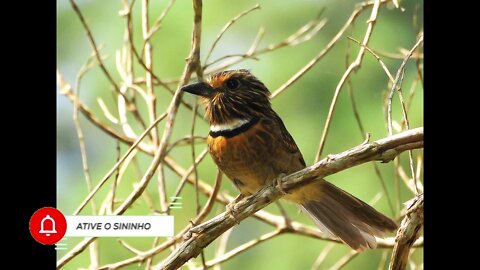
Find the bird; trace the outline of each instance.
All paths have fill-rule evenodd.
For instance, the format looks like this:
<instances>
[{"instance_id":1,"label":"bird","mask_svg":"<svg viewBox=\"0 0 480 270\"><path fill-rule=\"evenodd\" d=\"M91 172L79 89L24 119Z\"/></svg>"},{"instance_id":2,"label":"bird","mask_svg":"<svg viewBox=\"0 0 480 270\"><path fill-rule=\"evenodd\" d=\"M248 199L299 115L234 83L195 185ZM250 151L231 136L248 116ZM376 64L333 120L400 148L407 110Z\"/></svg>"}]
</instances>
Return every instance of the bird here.
<instances>
[{"instance_id":1,"label":"bird","mask_svg":"<svg viewBox=\"0 0 480 270\"><path fill-rule=\"evenodd\" d=\"M209 133L207 138L208 150L213 160L221 171L229 178L240 192L238 199L254 194L268 185L273 185L285 176L306 168L306 163L297 145L278 114L272 108L269 89L247 69L217 71L205 79L183 86L181 90L198 96L205 107L205 113L210 125ZM323 179L316 180L297 189L291 190L281 198L297 204L306 212L323 233L346 244L358 252L376 248L377 243L375 237L383 237L387 233L397 229L397 224L391 219L356 197Z\"/></svg>"}]
</instances>

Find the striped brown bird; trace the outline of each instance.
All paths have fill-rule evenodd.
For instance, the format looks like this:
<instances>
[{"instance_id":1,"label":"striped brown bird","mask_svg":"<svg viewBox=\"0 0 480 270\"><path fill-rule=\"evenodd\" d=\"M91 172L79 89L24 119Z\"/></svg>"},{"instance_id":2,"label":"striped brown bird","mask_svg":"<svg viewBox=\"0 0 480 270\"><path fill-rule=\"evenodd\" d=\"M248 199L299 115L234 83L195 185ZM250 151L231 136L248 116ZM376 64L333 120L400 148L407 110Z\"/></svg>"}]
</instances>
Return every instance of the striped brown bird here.
<instances>
[{"instance_id":1,"label":"striped brown bird","mask_svg":"<svg viewBox=\"0 0 480 270\"><path fill-rule=\"evenodd\" d=\"M211 156L222 172L228 176L243 195L251 195L267 185L273 185L281 176L293 173L306 167L305 161L294 140L287 130L282 120L271 107L269 91L264 84L246 69L217 72L204 81L184 86L181 90L200 96L206 107L206 115L210 124L210 130L208 138L208 145ZM352 248L359 251L376 247L376 241L374 236L381 237L387 232L397 229L396 223L359 199L328 182L321 179L294 190L282 197L288 201L296 203L308 214L324 233L340 239Z\"/></svg>"}]
</instances>

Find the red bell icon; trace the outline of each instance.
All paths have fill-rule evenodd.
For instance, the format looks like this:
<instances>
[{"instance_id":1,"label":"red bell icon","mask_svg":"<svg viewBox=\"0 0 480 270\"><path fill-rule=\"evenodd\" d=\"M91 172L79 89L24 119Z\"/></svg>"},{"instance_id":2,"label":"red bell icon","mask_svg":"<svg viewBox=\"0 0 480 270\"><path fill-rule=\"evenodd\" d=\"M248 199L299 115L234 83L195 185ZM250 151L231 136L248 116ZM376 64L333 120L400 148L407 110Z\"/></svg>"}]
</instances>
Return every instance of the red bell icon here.
<instances>
[{"instance_id":1,"label":"red bell icon","mask_svg":"<svg viewBox=\"0 0 480 270\"><path fill-rule=\"evenodd\" d=\"M57 233L55 226L55 220L48 215L47 215L42 219L39 233L42 233L47 235L45 236L50 236L50 234L54 234ZM47 226L49 223L50 227Z\"/></svg>"},{"instance_id":2,"label":"red bell icon","mask_svg":"<svg viewBox=\"0 0 480 270\"><path fill-rule=\"evenodd\" d=\"M66 232L67 226L65 216L58 210L52 207L43 207L35 212L32 216L30 220L29 226L30 232L33 238L40 243L47 245L51 245L56 243L62 239Z\"/></svg>"}]
</instances>

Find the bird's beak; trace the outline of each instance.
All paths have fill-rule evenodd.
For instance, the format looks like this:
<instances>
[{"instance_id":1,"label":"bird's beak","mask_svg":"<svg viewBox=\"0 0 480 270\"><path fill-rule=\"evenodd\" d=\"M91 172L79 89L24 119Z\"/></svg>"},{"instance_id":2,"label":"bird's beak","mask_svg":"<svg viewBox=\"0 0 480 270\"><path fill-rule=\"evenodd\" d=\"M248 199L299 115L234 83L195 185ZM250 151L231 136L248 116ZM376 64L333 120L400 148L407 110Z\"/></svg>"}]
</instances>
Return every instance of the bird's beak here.
<instances>
[{"instance_id":1,"label":"bird's beak","mask_svg":"<svg viewBox=\"0 0 480 270\"><path fill-rule=\"evenodd\" d=\"M209 97L213 95L214 93L214 89L210 86L207 84L203 82L196 82L198 83L193 83L182 87L181 90L192 94L204 97Z\"/></svg>"}]
</instances>

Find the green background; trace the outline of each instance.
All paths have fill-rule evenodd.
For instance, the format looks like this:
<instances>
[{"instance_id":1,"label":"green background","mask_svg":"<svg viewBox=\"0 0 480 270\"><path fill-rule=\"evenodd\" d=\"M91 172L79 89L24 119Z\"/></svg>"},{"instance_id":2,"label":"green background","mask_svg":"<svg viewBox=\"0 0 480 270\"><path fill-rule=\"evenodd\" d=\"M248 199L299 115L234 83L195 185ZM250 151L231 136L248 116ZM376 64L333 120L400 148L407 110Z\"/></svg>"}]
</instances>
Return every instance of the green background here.
<instances>
[{"instance_id":1,"label":"green background","mask_svg":"<svg viewBox=\"0 0 480 270\"><path fill-rule=\"evenodd\" d=\"M341 0L333 1L237 1L205 0L203 6L203 21L201 58L203 62L219 30L234 16L258 3L262 7L235 23L219 42L209 61L225 55L243 53L247 51L261 26L265 27L265 35L258 48L282 41L310 20L316 17L322 8L326 8L322 16L328 19L327 25L309 41L296 46L283 48L260 56L258 60L247 60L231 68L249 68L272 92L279 87L325 47L346 21L359 1ZM359 46L343 36L336 46L315 66L285 92L273 100L273 105L297 143L308 165L313 163L328 110L335 88L346 68L346 51L350 50L350 59L355 58ZM72 104L59 93L57 100L57 167L58 207L65 215L70 215L86 196L87 190L84 179L78 142L72 118ZM328 242L295 235L285 234L261 244L222 264L222 269L309 269ZM163 79L176 78L181 76L190 47L193 11L191 1L177 0L160 29L152 38L155 73ZM384 100L391 85L376 59L367 52L360 69L351 76L358 109L366 131L371 133L371 141L387 136ZM398 10L390 3L381 7L369 47L376 51L397 53L399 48L411 49L423 27L423 1L400 1L404 11ZM106 65L117 81L121 78L115 68L115 53L123 44L125 19L117 14L122 7L121 1L102 0L98 1L77 1L104 56ZM58 0L57 5L57 57L58 69L69 83L74 85L76 74L92 52L78 18L67 0ZM341 152L362 142L363 138L355 119L346 87L340 95L323 155ZM117 154L115 141L81 117L92 180L96 184L115 163ZM328 180L365 201L370 201L382 188L371 164L365 164L328 177ZM87 73L81 85L81 99L94 113L107 122L96 100L100 96L112 110L116 107L111 86L98 67ZM234 228L226 251L272 230L269 226L250 218ZM134 256L113 238L99 238L100 266ZM175 231L182 229L195 212L195 191L188 184L182 194L183 208L173 212L176 220ZM139 153L138 157L140 172L129 167L118 191L118 198L125 198L148 166L151 157ZM342 269L377 269L383 253L381 248L357 256ZM423 86L419 83L408 115L412 128L423 126ZM180 107L171 142L190 134L192 112ZM363 39L371 9L366 9L345 34L359 40ZM213 185L217 169L208 155L199 166L199 178ZM337 244L319 269L327 269L351 250L346 245ZM186 169L192 162L190 147L177 147L169 154ZM394 172L392 163L379 165L390 195L395 200ZM415 61L407 63L403 87L406 97L416 75ZM133 12L134 36L137 48L141 43L140 0ZM88 268L89 256L87 250L66 265L64 269ZM308 217L298 211L295 205L282 203L291 218L313 226ZM148 250L152 244L153 238L122 238L138 250ZM157 86L158 113L164 112L170 101L171 95ZM147 215L151 213L141 197L126 214L131 215ZM151 1L151 24L165 7L168 1ZM169 194L173 193L180 178L166 168L166 177ZM386 197L382 196L374 207L389 216L395 217L388 206ZM381 58L394 76L402 60ZM158 207L158 196L155 177L149 185L147 191ZM402 116L397 95L392 106L394 119L400 123ZM203 121L197 120L195 134L205 136L209 126ZM414 197L401 182L400 203L404 202ZM423 247L412 254L416 265L423 265ZM233 195L238 194L224 176L222 190ZM110 187L110 182L96 196L97 206L102 202ZM207 260L213 257L216 240L205 252ZM73 248L81 239L72 237L66 241L68 248ZM407 154L402 154L401 163L409 176ZM223 206L216 204L208 218L224 210ZM266 210L279 214L277 205L269 205ZM196 101L192 95L185 95L184 99L192 104ZM155 257L157 263L168 254L168 250ZM196 148L197 155L204 149L205 145L200 143ZM145 269L135 264L123 269ZM82 214L91 214L91 208L87 207ZM64 255L66 251L58 251L58 259ZM141 133L140 127L134 126L137 135ZM122 144L121 151L125 152L129 148ZM144 72L141 68L136 67L136 73ZM146 111L142 108L142 113L148 120ZM415 156L423 152L416 150ZM204 204L207 198L201 197Z\"/></svg>"}]
</instances>

